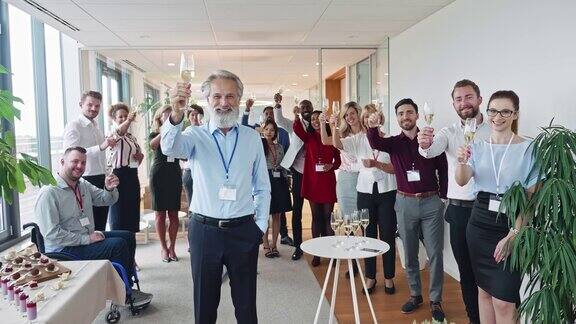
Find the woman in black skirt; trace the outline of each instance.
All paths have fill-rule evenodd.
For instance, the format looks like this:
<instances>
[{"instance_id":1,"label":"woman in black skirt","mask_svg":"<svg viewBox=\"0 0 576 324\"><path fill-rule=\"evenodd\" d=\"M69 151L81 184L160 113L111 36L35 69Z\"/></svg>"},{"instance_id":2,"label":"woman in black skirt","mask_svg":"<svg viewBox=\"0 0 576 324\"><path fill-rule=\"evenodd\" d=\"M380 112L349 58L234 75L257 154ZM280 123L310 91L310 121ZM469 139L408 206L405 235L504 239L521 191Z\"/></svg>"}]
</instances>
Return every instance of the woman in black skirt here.
<instances>
[{"instance_id":1,"label":"woman in black skirt","mask_svg":"<svg viewBox=\"0 0 576 324\"><path fill-rule=\"evenodd\" d=\"M533 163L531 142L517 135L517 124L519 109L519 98L513 91L498 91L492 95L488 103L487 118L492 131L488 141L478 141L468 146L462 146L459 150L456 171L456 182L462 186L468 183L474 177L474 190L477 195L466 231L466 235L471 262L478 287L480 319L480 323L518 323L516 307L520 302L519 292L521 283L520 272L512 270L507 260L510 254L514 238L522 226L522 218L520 214L510 219L499 206L501 197L516 181L520 181L529 194L534 192L536 178L532 172Z\"/></svg>"},{"instance_id":2,"label":"woman in black skirt","mask_svg":"<svg viewBox=\"0 0 576 324\"><path fill-rule=\"evenodd\" d=\"M276 123L269 118L262 126L262 140L264 148L271 186L271 197L270 212L272 220L272 241L268 241L268 229L263 236L263 246L265 250L265 256L269 258L279 257L279 253L277 249L277 244L280 226L280 217L281 213L287 212L292 210L292 206L289 188L285 172L279 165L284 156L284 151L282 145L277 142L278 131L278 127Z\"/></svg>"},{"instance_id":3,"label":"woman in black skirt","mask_svg":"<svg viewBox=\"0 0 576 324\"><path fill-rule=\"evenodd\" d=\"M135 112L129 112L129 107L123 103L118 103L109 108L108 113L109 117L114 121L114 133L113 137L117 144L112 148L108 149L107 156L108 170L112 171L119 178L120 182L118 186L119 196L118 200L110 207L109 214L110 226L111 230L126 230L134 233L139 232L140 208L140 186L137 169L144 157L136 138L129 132L129 128L136 116Z\"/></svg>"},{"instance_id":4,"label":"woman in black skirt","mask_svg":"<svg viewBox=\"0 0 576 324\"><path fill-rule=\"evenodd\" d=\"M178 212L180 210L182 186L182 173L178 159L164 155L160 146L160 127L169 117L172 110L170 105L166 105L156 111L154 118L154 130L150 135L150 146L155 152L154 160L150 172L150 184L152 208L155 212L155 228L161 244L161 257L163 262L178 261L175 251L176 239L179 225ZM166 214L169 219L169 225L168 230L170 245L166 244Z\"/></svg>"}]
</instances>

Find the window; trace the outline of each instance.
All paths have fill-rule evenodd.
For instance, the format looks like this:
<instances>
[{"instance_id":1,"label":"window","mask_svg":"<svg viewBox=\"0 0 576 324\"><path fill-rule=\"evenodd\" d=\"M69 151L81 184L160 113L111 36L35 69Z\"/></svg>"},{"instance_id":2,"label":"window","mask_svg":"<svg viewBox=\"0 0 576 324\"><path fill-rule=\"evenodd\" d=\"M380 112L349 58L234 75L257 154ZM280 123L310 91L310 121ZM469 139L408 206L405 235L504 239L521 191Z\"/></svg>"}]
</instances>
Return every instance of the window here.
<instances>
[{"instance_id":1,"label":"window","mask_svg":"<svg viewBox=\"0 0 576 324\"><path fill-rule=\"evenodd\" d=\"M64 116L64 109L62 85L62 72L60 46L60 32L49 25L45 25L45 44L46 66L46 72L48 99L48 104L50 132L50 153L51 167L53 171L58 170L59 164L59 160L64 150L62 137L65 125Z\"/></svg>"},{"instance_id":2,"label":"window","mask_svg":"<svg viewBox=\"0 0 576 324\"><path fill-rule=\"evenodd\" d=\"M24 153L38 158L38 141L36 123L33 60L31 24L31 17L26 13L15 7L10 5L9 8L10 40L12 83L12 90L15 96L20 97L24 102L24 104L16 104L16 107L21 110L21 120L16 120L14 125L15 129L16 149L17 153ZM38 188L33 186L26 180L26 191L19 195L20 224L23 224L32 220L34 211L34 201Z\"/></svg>"},{"instance_id":3,"label":"window","mask_svg":"<svg viewBox=\"0 0 576 324\"><path fill-rule=\"evenodd\" d=\"M100 68L101 76L101 92L103 97L101 111L101 121L103 121L103 129L105 134L109 134L110 125L112 123L107 114L108 107L119 102L124 102L129 104L130 98L128 85L129 83L129 75L109 66L104 62L98 59L98 64Z\"/></svg>"}]
</instances>

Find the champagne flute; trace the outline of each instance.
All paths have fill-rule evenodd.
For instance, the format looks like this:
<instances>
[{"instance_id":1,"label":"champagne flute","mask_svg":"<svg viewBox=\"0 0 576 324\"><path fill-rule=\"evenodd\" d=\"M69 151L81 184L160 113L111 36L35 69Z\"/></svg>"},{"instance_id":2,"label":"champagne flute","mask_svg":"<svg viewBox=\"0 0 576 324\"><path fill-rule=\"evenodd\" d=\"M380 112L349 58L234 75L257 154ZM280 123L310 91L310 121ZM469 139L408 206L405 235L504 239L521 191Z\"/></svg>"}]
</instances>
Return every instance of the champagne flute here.
<instances>
[{"instance_id":1,"label":"champagne flute","mask_svg":"<svg viewBox=\"0 0 576 324\"><path fill-rule=\"evenodd\" d=\"M425 101L423 110L426 123L429 126L431 126L433 119L434 115L434 111L429 105L427 101L426 103Z\"/></svg>"},{"instance_id":2,"label":"champagne flute","mask_svg":"<svg viewBox=\"0 0 576 324\"><path fill-rule=\"evenodd\" d=\"M369 210L365 208L360 211L360 225L361 225L363 229L364 237L366 237L367 236L366 231L366 229L369 223ZM366 244L368 242L365 238L362 240L362 244Z\"/></svg>"},{"instance_id":3,"label":"champagne flute","mask_svg":"<svg viewBox=\"0 0 576 324\"><path fill-rule=\"evenodd\" d=\"M352 227L352 231L356 236L356 233L360 227L360 215L358 212L354 212L352 216L352 222L351 222L353 229ZM353 247L350 248L353 249L359 249L360 242L356 242Z\"/></svg>"},{"instance_id":4,"label":"champagne flute","mask_svg":"<svg viewBox=\"0 0 576 324\"><path fill-rule=\"evenodd\" d=\"M342 224L339 214L340 213L336 210L331 213L331 215L330 224L332 229L335 233L336 236ZM340 247L343 242L339 240L332 246L336 248Z\"/></svg>"},{"instance_id":5,"label":"champagne flute","mask_svg":"<svg viewBox=\"0 0 576 324\"><path fill-rule=\"evenodd\" d=\"M465 145L467 146L471 144L473 142L475 135L477 127L475 118L467 118L465 122L464 129L464 137Z\"/></svg>"},{"instance_id":6,"label":"champagne flute","mask_svg":"<svg viewBox=\"0 0 576 324\"><path fill-rule=\"evenodd\" d=\"M180 67L180 76L183 81L187 83L190 83L192 79L195 75L194 59L193 55L187 55L183 53L181 54Z\"/></svg>"},{"instance_id":7,"label":"champagne flute","mask_svg":"<svg viewBox=\"0 0 576 324\"><path fill-rule=\"evenodd\" d=\"M336 100L332 102L332 109L334 114L339 118L340 112L340 102Z\"/></svg>"},{"instance_id":8,"label":"champagne flute","mask_svg":"<svg viewBox=\"0 0 576 324\"><path fill-rule=\"evenodd\" d=\"M329 106L329 102L327 98L326 97L323 99L322 108L322 112L327 113Z\"/></svg>"}]
</instances>

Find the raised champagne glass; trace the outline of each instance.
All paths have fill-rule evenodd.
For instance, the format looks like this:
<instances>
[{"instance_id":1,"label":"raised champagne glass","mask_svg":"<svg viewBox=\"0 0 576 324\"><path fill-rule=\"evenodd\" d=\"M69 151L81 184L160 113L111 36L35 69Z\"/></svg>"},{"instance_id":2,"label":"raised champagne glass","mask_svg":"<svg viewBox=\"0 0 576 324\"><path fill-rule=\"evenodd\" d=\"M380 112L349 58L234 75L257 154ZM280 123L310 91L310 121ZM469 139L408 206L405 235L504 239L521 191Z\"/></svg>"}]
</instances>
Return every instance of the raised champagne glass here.
<instances>
[{"instance_id":1,"label":"raised champagne glass","mask_svg":"<svg viewBox=\"0 0 576 324\"><path fill-rule=\"evenodd\" d=\"M193 55L187 55L184 53L181 54L180 67L180 76L183 81L187 83L190 83L195 74L194 58Z\"/></svg>"},{"instance_id":2,"label":"raised champagne glass","mask_svg":"<svg viewBox=\"0 0 576 324\"><path fill-rule=\"evenodd\" d=\"M434 111L428 103L427 101L426 103L425 101L423 110L426 124L428 125L426 126L431 126L434 116Z\"/></svg>"},{"instance_id":3,"label":"raised champagne glass","mask_svg":"<svg viewBox=\"0 0 576 324\"><path fill-rule=\"evenodd\" d=\"M464 137L465 145L470 145L474 140L475 134L477 129L476 120L475 118L467 118L464 125Z\"/></svg>"}]
</instances>

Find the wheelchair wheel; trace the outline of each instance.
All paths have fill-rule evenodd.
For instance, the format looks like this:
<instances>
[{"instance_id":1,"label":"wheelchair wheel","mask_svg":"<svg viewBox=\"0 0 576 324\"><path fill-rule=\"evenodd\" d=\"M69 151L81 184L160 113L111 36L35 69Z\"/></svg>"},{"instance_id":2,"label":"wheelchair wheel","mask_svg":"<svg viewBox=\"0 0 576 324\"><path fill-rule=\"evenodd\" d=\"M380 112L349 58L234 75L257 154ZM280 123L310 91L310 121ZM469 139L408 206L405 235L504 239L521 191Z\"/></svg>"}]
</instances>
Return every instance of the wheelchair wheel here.
<instances>
[{"instance_id":1,"label":"wheelchair wheel","mask_svg":"<svg viewBox=\"0 0 576 324\"><path fill-rule=\"evenodd\" d=\"M118 309L116 305L112 306L106 317L107 324L108 323L116 323L120 320L121 316L121 314Z\"/></svg>"}]
</instances>

